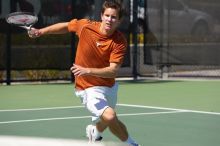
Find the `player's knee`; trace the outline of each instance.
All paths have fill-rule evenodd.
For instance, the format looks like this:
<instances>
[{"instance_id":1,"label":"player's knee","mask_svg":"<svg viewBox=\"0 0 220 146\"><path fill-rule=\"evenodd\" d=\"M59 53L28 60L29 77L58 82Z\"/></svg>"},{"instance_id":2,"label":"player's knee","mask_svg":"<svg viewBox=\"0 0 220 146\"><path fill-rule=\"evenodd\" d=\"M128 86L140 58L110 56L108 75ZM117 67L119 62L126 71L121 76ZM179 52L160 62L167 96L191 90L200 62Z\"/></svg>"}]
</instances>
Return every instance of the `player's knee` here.
<instances>
[{"instance_id":1,"label":"player's knee","mask_svg":"<svg viewBox=\"0 0 220 146\"><path fill-rule=\"evenodd\" d=\"M104 112L102 116L103 119L108 125L116 121L117 119L115 111L111 108L107 108Z\"/></svg>"}]
</instances>

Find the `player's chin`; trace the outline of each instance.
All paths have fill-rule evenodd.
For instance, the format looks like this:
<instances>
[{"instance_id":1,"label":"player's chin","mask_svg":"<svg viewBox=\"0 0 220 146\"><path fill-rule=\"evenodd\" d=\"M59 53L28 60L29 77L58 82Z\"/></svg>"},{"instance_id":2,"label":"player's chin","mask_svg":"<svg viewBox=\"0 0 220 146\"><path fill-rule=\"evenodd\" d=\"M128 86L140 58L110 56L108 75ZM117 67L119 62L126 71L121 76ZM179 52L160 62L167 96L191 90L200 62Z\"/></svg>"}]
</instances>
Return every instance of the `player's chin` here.
<instances>
[{"instance_id":1,"label":"player's chin","mask_svg":"<svg viewBox=\"0 0 220 146\"><path fill-rule=\"evenodd\" d=\"M112 28L112 26L110 25L106 25L105 28L107 30L111 30Z\"/></svg>"}]
</instances>

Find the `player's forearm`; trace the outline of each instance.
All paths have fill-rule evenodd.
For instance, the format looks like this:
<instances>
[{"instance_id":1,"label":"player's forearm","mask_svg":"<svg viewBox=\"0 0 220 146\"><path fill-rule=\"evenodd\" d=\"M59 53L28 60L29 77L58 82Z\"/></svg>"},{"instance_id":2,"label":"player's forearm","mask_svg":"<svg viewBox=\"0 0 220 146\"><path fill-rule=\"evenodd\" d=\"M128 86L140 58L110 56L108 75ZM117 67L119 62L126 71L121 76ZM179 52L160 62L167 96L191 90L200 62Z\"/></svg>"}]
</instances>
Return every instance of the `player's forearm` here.
<instances>
[{"instance_id":1,"label":"player's forearm","mask_svg":"<svg viewBox=\"0 0 220 146\"><path fill-rule=\"evenodd\" d=\"M46 27L39 30L41 35L50 34L63 34L68 32L68 23L66 22L62 23L59 23Z\"/></svg>"},{"instance_id":2,"label":"player's forearm","mask_svg":"<svg viewBox=\"0 0 220 146\"><path fill-rule=\"evenodd\" d=\"M120 66L120 65L114 63L110 63L110 66L102 68L86 68L79 65L73 64L73 65L70 69L72 73L76 76L95 76L105 78L115 78L117 74L118 70Z\"/></svg>"},{"instance_id":3,"label":"player's forearm","mask_svg":"<svg viewBox=\"0 0 220 146\"><path fill-rule=\"evenodd\" d=\"M104 78L115 78L117 75L117 69L115 68L106 67L104 68L88 68L88 75L96 76Z\"/></svg>"}]
</instances>

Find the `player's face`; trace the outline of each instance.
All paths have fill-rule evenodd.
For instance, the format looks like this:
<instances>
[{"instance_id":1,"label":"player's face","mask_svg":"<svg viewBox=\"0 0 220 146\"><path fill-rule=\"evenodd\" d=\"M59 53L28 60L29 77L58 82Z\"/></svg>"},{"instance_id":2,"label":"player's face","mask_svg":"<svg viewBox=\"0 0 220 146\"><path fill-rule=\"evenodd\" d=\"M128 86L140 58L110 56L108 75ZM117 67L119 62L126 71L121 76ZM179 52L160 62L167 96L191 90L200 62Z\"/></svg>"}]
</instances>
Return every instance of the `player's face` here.
<instances>
[{"instance_id":1,"label":"player's face","mask_svg":"<svg viewBox=\"0 0 220 146\"><path fill-rule=\"evenodd\" d=\"M112 32L116 29L120 22L118 14L118 11L115 9L111 8L107 8L101 16L102 20L102 24L103 28L106 32Z\"/></svg>"}]
</instances>

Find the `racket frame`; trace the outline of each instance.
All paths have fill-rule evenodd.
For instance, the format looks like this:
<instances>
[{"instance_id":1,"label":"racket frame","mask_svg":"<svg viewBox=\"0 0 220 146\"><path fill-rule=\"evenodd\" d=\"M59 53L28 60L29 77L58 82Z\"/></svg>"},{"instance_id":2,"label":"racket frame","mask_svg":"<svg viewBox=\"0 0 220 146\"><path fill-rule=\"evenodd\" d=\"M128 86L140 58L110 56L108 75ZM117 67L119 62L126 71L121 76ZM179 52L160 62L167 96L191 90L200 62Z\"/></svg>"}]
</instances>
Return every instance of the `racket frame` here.
<instances>
[{"instance_id":1,"label":"racket frame","mask_svg":"<svg viewBox=\"0 0 220 146\"><path fill-rule=\"evenodd\" d=\"M14 12L9 14L8 14L5 19L6 19L7 23L17 26L18 26L27 30L28 31L30 31L32 26L38 21L38 17L34 14L30 12ZM18 25L18 23L14 23L10 21L11 16L12 17L21 16L23 15L30 16L34 18L32 22L27 24L28 23L23 23L22 25L21 21Z\"/></svg>"}]
</instances>

